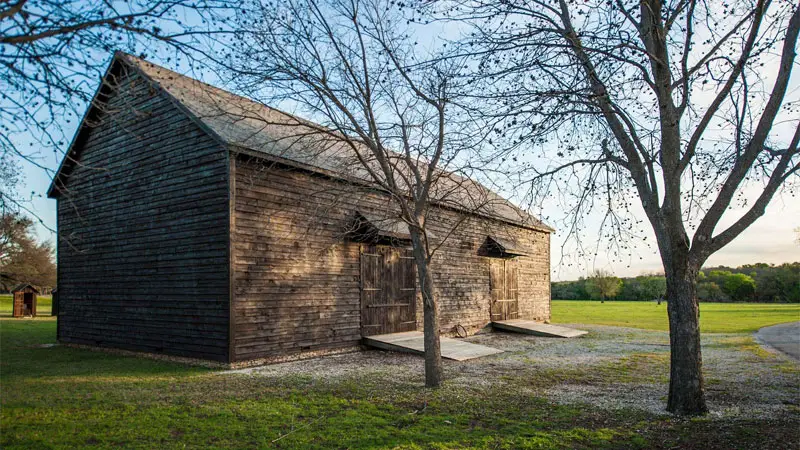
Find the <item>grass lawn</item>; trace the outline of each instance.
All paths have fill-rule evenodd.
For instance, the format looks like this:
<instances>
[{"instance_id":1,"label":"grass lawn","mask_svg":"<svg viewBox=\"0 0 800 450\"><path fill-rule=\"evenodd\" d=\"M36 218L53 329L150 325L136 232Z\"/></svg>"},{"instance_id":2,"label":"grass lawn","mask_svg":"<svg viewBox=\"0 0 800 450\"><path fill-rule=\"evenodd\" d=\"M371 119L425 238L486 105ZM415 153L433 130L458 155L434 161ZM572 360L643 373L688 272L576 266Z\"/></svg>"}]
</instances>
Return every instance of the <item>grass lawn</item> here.
<instances>
[{"instance_id":1,"label":"grass lawn","mask_svg":"<svg viewBox=\"0 0 800 450\"><path fill-rule=\"evenodd\" d=\"M52 299L50 295L37 295L37 315L44 316L50 316L51 313ZM9 294L0 294L0 316L11 316L13 309L13 295Z\"/></svg>"},{"instance_id":2,"label":"grass lawn","mask_svg":"<svg viewBox=\"0 0 800 450\"><path fill-rule=\"evenodd\" d=\"M577 408L551 406L543 400L521 402L499 392L496 400L455 390L428 391L420 386L404 392L383 389L372 381L355 379L320 386L300 374L277 382L248 377L222 377L207 369L64 347L40 348L36 345L54 342L55 319L1 319L2 355L0 362L2 389L2 448L177 448L246 448L265 447L288 448L504 448L607 447L623 438L627 447L641 448L643 441L625 428L610 428L602 423L589 424L590 419Z\"/></svg>"},{"instance_id":3,"label":"grass lawn","mask_svg":"<svg viewBox=\"0 0 800 450\"><path fill-rule=\"evenodd\" d=\"M659 448L797 448L800 442L799 409L771 399L783 412L770 411L767 419L754 417L682 419L625 406L609 409L554 400L559 392L595 392L587 402L609 389L619 389L609 399L628 394L632 403L664 400L668 359L665 333L594 328L589 336L575 340L546 339L497 333L480 338L493 345L507 343L506 354L465 363L445 362L447 384L436 391L422 387L421 358L374 351L329 358L319 370L319 360L270 367L278 373L272 376L222 374L215 370L60 346L42 346L55 343L55 318L17 319L0 317L0 448L397 448L408 449ZM782 392L796 387L800 368L777 357L752 351L753 339L744 335L728 335L708 345L721 356L712 357L708 370L715 371L712 360L726 360L724 366L747 371L758 369L774 378L758 375L759 391ZM713 371L709 379L711 400L717 404L751 398L752 385ZM326 373L358 364L359 369L334 378ZM741 358L729 364L725 355ZM558 315L562 302L553 302Z\"/></svg>"},{"instance_id":4,"label":"grass lawn","mask_svg":"<svg viewBox=\"0 0 800 450\"><path fill-rule=\"evenodd\" d=\"M604 303L597 301L583 301L553 300L552 305L552 323L592 324L627 327L664 331L668 331L667 304L658 305L654 302L634 302L608 301ZM700 320L701 332L710 333L749 333L769 325L800 320L800 304L712 303L700 303Z\"/></svg>"}]
</instances>

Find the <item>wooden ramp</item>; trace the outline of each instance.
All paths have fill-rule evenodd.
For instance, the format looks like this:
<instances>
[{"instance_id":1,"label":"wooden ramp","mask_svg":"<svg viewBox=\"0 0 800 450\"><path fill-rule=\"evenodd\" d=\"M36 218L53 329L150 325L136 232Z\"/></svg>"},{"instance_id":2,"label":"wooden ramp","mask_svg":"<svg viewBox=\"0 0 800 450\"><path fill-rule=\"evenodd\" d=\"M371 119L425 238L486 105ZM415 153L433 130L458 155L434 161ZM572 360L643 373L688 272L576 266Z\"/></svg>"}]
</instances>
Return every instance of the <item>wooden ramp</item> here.
<instances>
[{"instance_id":1,"label":"wooden ramp","mask_svg":"<svg viewBox=\"0 0 800 450\"><path fill-rule=\"evenodd\" d=\"M424 355L424 346L423 333L416 331L405 332L370 336L362 338L366 345L386 350L405 352L412 353L420 355ZM450 360L463 361L504 352L501 350L477 344L469 343L462 340L444 337L440 337L440 341L442 357Z\"/></svg>"},{"instance_id":2,"label":"wooden ramp","mask_svg":"<svg viewBox=\"0 0 800 450\"><path fill-rule=\"evenodd\" d=\"M549 337L554 337L569 338L581 336L587 334L587 331L574 329L527 320L515 319L511 320L492 322L493 327L500 330Z\"/></svg>"}]
</instances>

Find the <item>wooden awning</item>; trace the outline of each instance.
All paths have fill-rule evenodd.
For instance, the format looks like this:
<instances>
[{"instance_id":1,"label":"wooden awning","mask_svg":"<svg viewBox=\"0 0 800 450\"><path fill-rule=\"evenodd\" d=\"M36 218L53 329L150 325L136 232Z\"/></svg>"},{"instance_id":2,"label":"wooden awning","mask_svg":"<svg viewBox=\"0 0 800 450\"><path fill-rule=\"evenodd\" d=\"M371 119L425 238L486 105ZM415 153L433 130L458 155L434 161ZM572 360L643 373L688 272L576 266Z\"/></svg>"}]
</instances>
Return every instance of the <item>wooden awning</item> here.
<instances>
[{"instance_id":1,"label":"wooden awning","mask_svg":"<svg viewBox=\"0 0 800 450\"><path fill-rule=\"evenodd\" d=\"M407 224L398 218L394 217L384 217L373 214L357 211L355 223L350 234L362 240L373 241L382 239L393 239L406 241L410 241L411 239Z\"/></svg>"},{"instance_id":2,"label":"wooden awning","mask_svg":"<svg viewBox=\"0 0 800 450\"><path fill-rule=\"evenodd\" d=\"M411 237L407 223L398 217L394 216L388 216L360 211L356 211L355 220L350 226L346 234L353 240L365 242L395 241L405 243L402 245L407 245L411 242ZM439 238L432 232L426 229L428 242L433 242Z\"/></svg>"},{"instance_id":3,"label":"wooden awning","mask_svg":"<svg viewBox=\"0 0 800 450\"><path fill-rule=\"evenodd\" d=\"M524 250L520 244L514 240L509 238L504 238L496 236L487 236L484 246L486 250L489 254L496 254L504 256L528 256L528 251Z\"/></svg>"}]
</instances>

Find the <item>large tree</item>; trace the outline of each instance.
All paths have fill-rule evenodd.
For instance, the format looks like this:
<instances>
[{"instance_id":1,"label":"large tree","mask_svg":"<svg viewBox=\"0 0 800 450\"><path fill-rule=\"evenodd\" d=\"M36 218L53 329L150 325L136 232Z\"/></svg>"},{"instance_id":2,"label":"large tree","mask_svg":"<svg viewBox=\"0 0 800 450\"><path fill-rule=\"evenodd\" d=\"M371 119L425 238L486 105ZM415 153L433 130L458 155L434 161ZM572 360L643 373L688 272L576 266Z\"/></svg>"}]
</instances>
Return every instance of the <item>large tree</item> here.
<instances>
[{"instance_id":1,"label":"large tree","mask_svg":"<svg viewBox=\"0 0 800 450\"><path fill-rule=\"evenodd\" d=\"M526 162L523 179L534 195L557 189L569 202L567 209L573 213L568 233L578 230L590 209L599 209L604 217L601 236L609 238L614 251L623 250L640 228L637 214L643 214L653 231L666 275L671 352L668 410L680 414L706 413L696 282L701 265L761 217L770 201L782 189L796 189L800 167L797 89L790 86L800 28L800 9L795 1L745 0L720 3L700 0L608 0L569 1L509 0L501 2L468 1L449 3L439 16L471 26L461 51L481 58L475 69L484 85L476 92L485 99L487 115L508 117L497 134L505 139L505 151ZM744 212L734 218L731 207L744 207Z\"/></svg>"},{"instance_id":2,"label":"large tree","mask_svg":"<svg viewBox=\"0 0 800 450\"><path fill-rule=\"evenodd\" d=\"M231 44L229 57L224 64L236 89L267 104L289 107L313 119L322 127L294 118L295 132L280 143L306 153L320 151L320 155L309 155L309 164L333 164L340 175L363 182L387 195L386 215L401 220L409 230L423 306L426 386L438 386L442 380L438 309L433 273L434 254L449 233L439 233L438 241L433 241L430 226L433 205L449 206L455 210L475 211L497 200L479 185L452 172L468 159L468 153L485 134L482 128L475 126L459 103L461 88L458 75L461 65L457 60L436 59L437 45L417 46L412 33L424 32L412 27L394 2L379 0L333 0L326 2L295 0L275 4L256 1L242 3L235 25L238 34ZM283 114L276 119L262 118L264 127L288 125Z\"/></svg>"}]
</instances>

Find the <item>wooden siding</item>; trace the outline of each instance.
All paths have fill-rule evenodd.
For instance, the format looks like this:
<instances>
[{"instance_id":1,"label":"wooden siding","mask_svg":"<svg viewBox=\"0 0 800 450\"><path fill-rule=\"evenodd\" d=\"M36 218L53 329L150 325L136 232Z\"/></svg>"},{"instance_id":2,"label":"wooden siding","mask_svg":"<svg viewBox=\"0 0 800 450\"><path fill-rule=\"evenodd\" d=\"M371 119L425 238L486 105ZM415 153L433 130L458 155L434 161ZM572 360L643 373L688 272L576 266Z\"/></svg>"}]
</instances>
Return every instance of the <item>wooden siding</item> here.
<instances>
[{"instance_id":1,"label":"wooden siding","mask_svg":"<svg viewBox=\"0 0 800 450\"><path fill-rule=\"evenodd\" d=\"M379 214L391 206L389 200L382 194L342 182L241 155L236 162L235 199L232 239L233 274L234 360L240 361L350 346L360 342L360 255L363 244L349 241L344 237L357 210ZM550 318L549 234L477 217L464 218L451 210L433 209L428 226L436 236L449 236L437 253L433 262L436 290L440 305L441 332L451 333L460 325L472 332L489 324L491 303L490 264L493 259L477 255L488 234L511 237L524 248L529 256L515 258L518 274L518 310L520 319L544 320ZM422 329L422 299L417 295L417 328ZM450 235L450 228L460 220L462 224Z\"/></svg>"},{"instance_id":2,"label":"wooden siding","mask_svg":"<svg viewBox=\"0 0 800 450\"><path fill-rule=\"evenodd\" d=\"M58 196L58 283L60 303L58 337L61 342L85 344L224 361L228 361L229 305L229 247L228 152L195 124L162 92L158 91L135 73L121 75L120 91L109 99L107 111L78 143L79 161L67 174L66 190Z\"/></svg>"}]
</instances>

